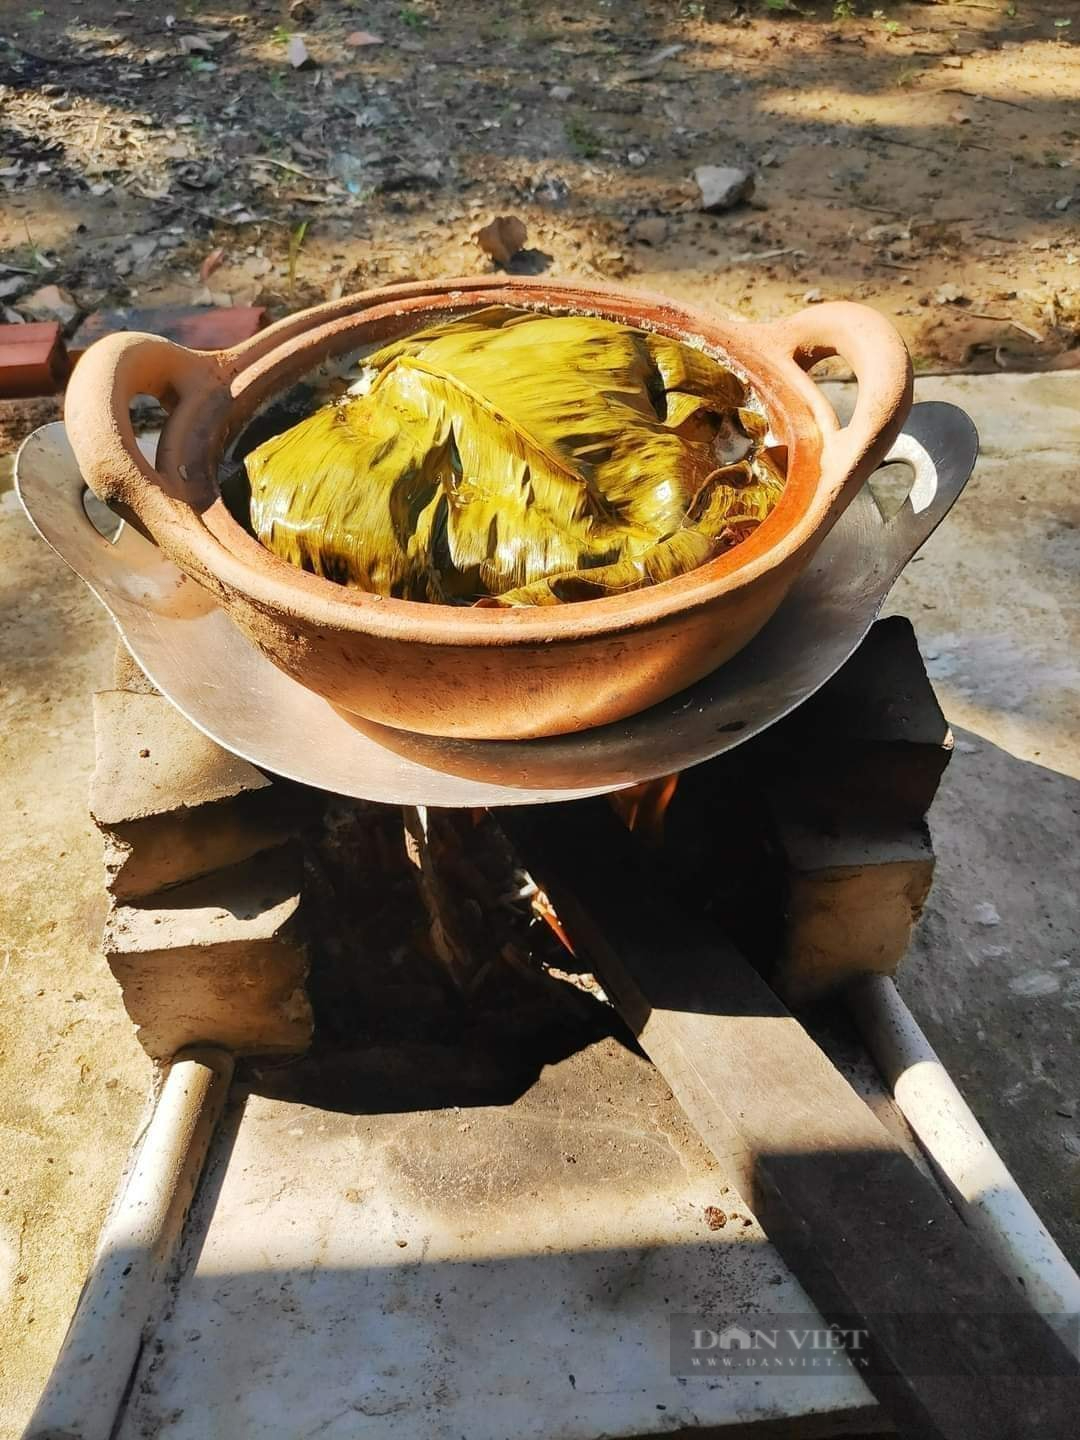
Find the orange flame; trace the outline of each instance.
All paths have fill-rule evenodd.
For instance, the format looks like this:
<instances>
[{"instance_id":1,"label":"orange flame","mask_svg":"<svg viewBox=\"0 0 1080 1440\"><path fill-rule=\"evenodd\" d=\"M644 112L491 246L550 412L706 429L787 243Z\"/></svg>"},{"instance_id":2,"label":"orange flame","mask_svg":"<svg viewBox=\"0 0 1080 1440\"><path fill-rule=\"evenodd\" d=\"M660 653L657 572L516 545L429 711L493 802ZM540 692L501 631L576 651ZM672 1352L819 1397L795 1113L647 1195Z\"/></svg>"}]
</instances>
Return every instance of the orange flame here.
<instances>
[{"instance_id":1,"label":"orange flame","mask_svg":"<svg viewBox=\"0 0 1080 1440\"><path fill-rule=\"evenodd\" d=\"M676 791L680 776L676 773L637 784L609 795L608 800L615 812L630 831L640 835L645 844L651 848L660 848L664 837L664 818Z\"/></svg>"},{"instance_id":2,"label":"orange flame","mask_svg":"<svg viewBox=\"0 0 1080 1440\"><path fill-rule=\"evenodd\" d=\"M554 907L546 892L538 887L531 903L534 913L547 924L563 946L572 955L576 954L572 943L565 931Z\"/></svg>"}]
</instances>

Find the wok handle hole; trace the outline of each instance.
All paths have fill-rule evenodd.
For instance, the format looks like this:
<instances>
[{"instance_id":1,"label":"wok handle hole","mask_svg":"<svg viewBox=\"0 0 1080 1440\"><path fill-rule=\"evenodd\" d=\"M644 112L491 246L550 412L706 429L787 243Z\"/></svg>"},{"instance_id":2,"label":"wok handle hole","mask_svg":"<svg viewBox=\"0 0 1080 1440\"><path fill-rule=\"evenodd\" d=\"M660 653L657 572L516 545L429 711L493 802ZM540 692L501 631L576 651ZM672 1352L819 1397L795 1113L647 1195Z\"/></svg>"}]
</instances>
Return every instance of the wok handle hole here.
<instances>
[{"instance_id":1,"label":"wok handle hole","mask_svg":"<svg viewBox=\"0 0 1080 1440\"><path fill-rule=\"evenodd\" d=\"M902 509L910 494L915 481L915 469L908 460L893 460L879 467L869 478L867 483L884 521L890 520Z\"/></svg>"},{"instance_id":2,"label":"wok handle hole","mask_svg":"<svg viewBox=\"0 0 1080 1440\"><path fill-rule=\"evenodd\" d=\"M132 396L128 408L133 429L137 435L149 430L160 431L176 401L176 394L171 389L164 393L162 399L148 393L141 392Z\"/></svg>"},{"instance_id":3,"label":"wok handle hole","mask_svg":"<svg viewBox=\"0 0 1080 1440\"><path fill-rule=\"evenodd\" d=\"M83 509L91 525L105 540L112 544L116 543L124 527L125 521L89 489L85 487L82 497Z\"/></svg>"},{"instance_id":4,"label":"wok handle hole","mask_svg":"<svg viewBox=\"0 0 1080 1440\"><path fill-rule=\"evenodd\" d=\"M837 354L816 360L807 369L806 373L818 384L854 384L856 377L849 363ZM849 416L844 416L844 423L846 423ZM853 408L854 400L853 394L851 408Z\"/></svg>"}]
</instances>

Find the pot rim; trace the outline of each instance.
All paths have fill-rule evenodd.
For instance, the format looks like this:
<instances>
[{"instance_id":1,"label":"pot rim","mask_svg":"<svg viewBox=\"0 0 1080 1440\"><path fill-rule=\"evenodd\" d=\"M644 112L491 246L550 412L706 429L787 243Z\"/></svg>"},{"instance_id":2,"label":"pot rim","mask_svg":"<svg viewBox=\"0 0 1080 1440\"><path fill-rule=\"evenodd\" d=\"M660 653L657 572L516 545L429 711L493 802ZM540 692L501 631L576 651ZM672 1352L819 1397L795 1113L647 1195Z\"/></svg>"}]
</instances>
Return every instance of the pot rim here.
<instances>
[{"instance_id":1,"label":"pot rim","mask_svg":"<svg viewBox=\"0 0 1080 1440\"><path fill-rule=\"evenodd\" d=\"M828 304L772 324L729 321L649 293L511 277L475 277L421 282L369 291L289 316L233 350L196 356L160 339L149 342L185 357L196 378L173 387L179 399L163 430L156 472L143 462L136 482L105 484L105 499L118 499L135 513L166 552L206 583L237 592L258 605L315 625L452 646L569 641L659 623L750 585L819 543L900 427L910 401L910 364L901 341L887 321L862 305ZM678 577L631 591L556 606L456 607L376 595L299 569L267 550L228 512L216 479L223 450L258 409L330 357L408 333L447 310L462 312L503 303L553 313L589 313L651 329L715 353L747 380L788 452L787 484L774 510L748 538L722 555ZM886 372L888 381L845 431L803 366L843 349L865 385L875 365ZM68 395L78 413L94 378L83 357ZM97 490L103 466L91 465L87 481ZM143 389L133 362L129 396ZM128 335L109 339L131 343L148 338ZM131 430L125 403L120 420Z\"/></svg>"}]
</instances>

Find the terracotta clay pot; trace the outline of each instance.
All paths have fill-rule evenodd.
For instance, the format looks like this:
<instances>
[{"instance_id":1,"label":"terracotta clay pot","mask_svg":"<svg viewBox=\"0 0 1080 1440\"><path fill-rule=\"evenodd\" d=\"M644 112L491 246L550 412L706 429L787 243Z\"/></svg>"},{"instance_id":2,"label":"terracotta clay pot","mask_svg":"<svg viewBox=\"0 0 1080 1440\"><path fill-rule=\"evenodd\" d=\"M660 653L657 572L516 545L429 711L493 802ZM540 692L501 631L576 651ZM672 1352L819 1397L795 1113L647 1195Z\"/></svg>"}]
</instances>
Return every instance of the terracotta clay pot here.
<instances>
[{"instance_id":1,"label":"terracotta clay pot","mask_svg":"<svg viewBox=\"0 0 1080 1440\"><path fill-rule=\"evenodd\" d=\"M911 403L911 367L904 344L886 320L870 308L844 303L821 304L774 324L728 322L656 297L613 289L500 278L412 283L356 295L291 316L230 351L192 352L160 338L128 332L104 338L81 358L67 392L65 421L87 485L150 536L173 562L211 593L242 631L277 665L340 709L398 728L439 735L478 738L526 738L573 731L621 719L675 693L732 657L768 620L841 512L888 450ZM450 607L380 597L300 571L266 551L229 513L216 482L221 454L255 412L324 361L402 335L455 311L503 303L555 312L587 312L652 329L714 350L750 381L788 453L787 487L769 518L741 545L688 574L638 591L565 605L511 609ZM844 429L803 368L834 353L848 360L861 386L853 419ZM154 468L139 454L130 418L131 399L145 393L158 397L169 412Z\"/></svg>"}]
</instances>

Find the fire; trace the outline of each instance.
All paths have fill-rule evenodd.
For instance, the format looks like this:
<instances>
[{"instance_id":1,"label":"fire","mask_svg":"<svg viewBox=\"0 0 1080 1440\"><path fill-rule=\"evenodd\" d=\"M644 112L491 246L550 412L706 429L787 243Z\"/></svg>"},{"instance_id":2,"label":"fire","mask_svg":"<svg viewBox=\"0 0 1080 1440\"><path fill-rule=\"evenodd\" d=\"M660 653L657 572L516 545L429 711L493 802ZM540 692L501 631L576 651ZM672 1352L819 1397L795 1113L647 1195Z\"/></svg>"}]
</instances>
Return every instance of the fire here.
<instances>
[{"instance_id":1,"label":"fire","mask_svg":"<svg viewBox=\"0 0 1080 1440\"><path fill-rule=\"evenodd\" d=\"M563 946L571 955L575 955L574 947L564 928L552 903L546 892L541 888L537 887L531 899L531 906L534 912L552 931Z\"/></svg>"},{"instance_id":2,"label":"fire","mask_svg":"<svg viewBox=\"0 0 1080 1440\"><path fill-rule=\"evenodd\" d=\"M664 818L679 783L679 772L649 781L645 781L609 795L608 800L615 812L630 831L640 835L645 844L652 848L660 848L664 837Z\"/></svg>"},{"instance_id":3,"label":"fire","mask_svg":"<svg viewBox=\"0 0 1080 1440\"><path fill-rule=\"evenodd\" d=\"M676 773L643 782L606 796L612 808L626 828L639 836L645 845L656 850L663 844L665 815L677 789L680 776ZM576 954L549 895L530 878L530 902L535 915L547 925L570 954Z\"/></svg>"}]
</instances>

